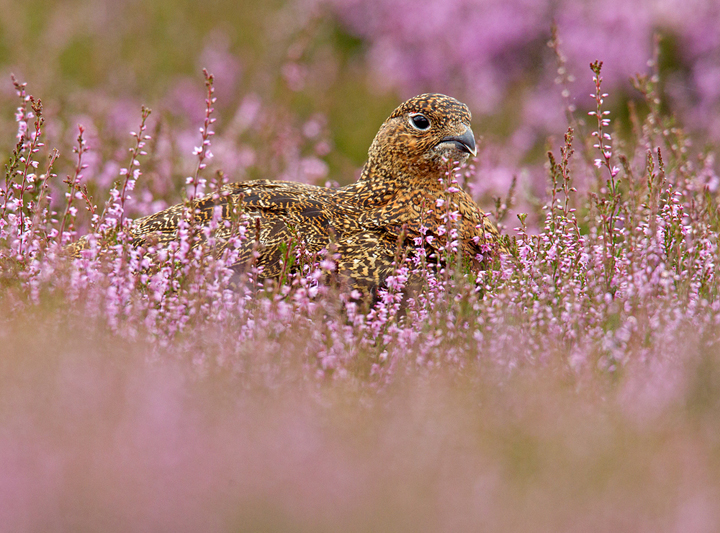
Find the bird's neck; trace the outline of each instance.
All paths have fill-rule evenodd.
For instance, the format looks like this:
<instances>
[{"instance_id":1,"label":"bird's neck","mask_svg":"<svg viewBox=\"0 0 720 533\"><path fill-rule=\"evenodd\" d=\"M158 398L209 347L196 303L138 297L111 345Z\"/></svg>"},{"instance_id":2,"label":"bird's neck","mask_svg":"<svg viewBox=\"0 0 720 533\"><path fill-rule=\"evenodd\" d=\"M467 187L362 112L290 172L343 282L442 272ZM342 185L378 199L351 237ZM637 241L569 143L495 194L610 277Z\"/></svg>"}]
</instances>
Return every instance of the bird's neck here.
<instances>
[{"instance_id":1,"label":"bird's neck","mask_svg":"<svg viewBox=\"0 0 720 533\"><path fill-rule=\"evenodd\" d=\"M355 183L343 188L343 193L352 196L353 203L367 209L377 208L386 205L400 194L406 193L409 188L423 190L428 193L432 193L436 188L439 193L442 189L442 185L438 177L428 175L424 173L412 173L405 169L391 171L384 166L375 164L371 159L364 166L360 176Z\"/></svg>"}]
</instances>

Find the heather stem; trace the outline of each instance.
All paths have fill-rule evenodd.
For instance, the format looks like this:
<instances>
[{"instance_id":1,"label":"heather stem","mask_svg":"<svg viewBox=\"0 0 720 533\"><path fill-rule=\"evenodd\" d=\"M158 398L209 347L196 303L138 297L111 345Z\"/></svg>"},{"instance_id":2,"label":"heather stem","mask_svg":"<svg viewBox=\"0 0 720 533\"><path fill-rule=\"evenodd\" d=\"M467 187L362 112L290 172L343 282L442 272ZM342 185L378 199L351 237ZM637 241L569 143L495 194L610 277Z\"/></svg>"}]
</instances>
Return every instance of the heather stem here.
<instances>
[{"instance_id":1,"label":"heather stem","mask_svg":"<svg viewBox=\"0 0 720 533\"><path fill-rule=\"evenodd\" d=\"M147 155L143 149L146 142L150 137L144 133L147 129L146 122L152 110L142 105L141 116L142 116L140 127L137 133L131 131L131 134L136 140L135 146L130 149L131 157L128 167L125 169L121 169L121 175L124 170L125 178L119 200L120 204L120 213L117 227L122 229L125 215L125 210L124 208L127 197L127 193L134 188L135 182L140 175L140 170L133 167L139 166L139 155Z\"/></svg>"},{"instance_id":2,"label":"heather stem","mask_svg":"<svg viewBox=\"0 0 720 533\"><path fill-rule=\"evenodd\" d=\"M72 177L68 176L64 181L69 187L68 193L66 193L67 201L62 219L58 237L58 241L62 245L63 236L71 213L73 200L77 192L78 184L82 177L82 171L88 166L82 163L83 156L88 150L84 137L84 133L85 129L82 125L78 125L78 129L77 146L73 147L73 152L77 154L76 166Z\"/></svg>"},{"instance_id":3,"label":"heather stem","mask_svg":"<svg viewBox=\"0 0 720 533\"><path fill-rule=\"evenodd\" d=\"M619 172L619 167L611 165L612 151L611 138L610 134L605 132L604 128L610 125L609 111L604 111L602 107L607 94L602 92L601 86L602 82L601 72L602 66L602 61L596 61L589 65L594 74L595 91L594 96L597 110L587 113L591 116L595 116L597 121L596 130L591 134L597 139L594 145L600 152L601 157L595 160L595 165L599 168L605 168L609 174L607 182L610 199L601 201L601 207L605 237L606 263L605 267L606 284L609 291L614 277L616 249L615 226L620 197L616 177Z\"/></svg>"},{"instance_id":4,"label":"heather stem","mask_svg":"<svg viewBox=\"0 0 720 533\"><path fill-rule=\"evenodd\" d=\"M205 69L202 70L205 78L206 94L206 101L205 118L202 126L200 129L202 141L201 145L195 148L193 153L197 155L198 161L194 175L187 180L187 185L193 185L193 192L188 200L191 201L197 198L199 191L199 186L204 185L204 181L199 177L200 171L206 168L206 159L210 159L213 155L210 149L211 143L210 138L215 132L209 128L216 120L212 115L216 99L214 96L214 77Z\"/></svg>"}]
</instances>

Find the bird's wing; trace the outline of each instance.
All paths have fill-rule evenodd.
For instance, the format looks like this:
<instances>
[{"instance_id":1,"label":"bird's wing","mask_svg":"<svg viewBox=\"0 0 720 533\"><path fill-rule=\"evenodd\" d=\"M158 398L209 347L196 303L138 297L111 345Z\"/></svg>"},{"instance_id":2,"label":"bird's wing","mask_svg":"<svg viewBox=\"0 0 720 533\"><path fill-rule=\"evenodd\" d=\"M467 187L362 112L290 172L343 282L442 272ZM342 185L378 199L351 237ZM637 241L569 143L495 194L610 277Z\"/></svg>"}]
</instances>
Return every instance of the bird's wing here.
<instances>
[{"instance_id":1,"label":"bird's wing","mask_svg":"<svg viewBox=\"0 0 720 533\"><path fill-rule=\"evenodd\" d=\"M280 261L292 246L302 246L308 253L315 253L327 244L330 230L329 189L292 182L258 180L229 184L222 188L219 194L209 195L194 202L193 223L202 226L210 226L212 219L216 218L217 228L213 234L218 240L218 251L222 251L229 238L238 230L238 224L245 226L246 239L241 248L237 262L237 266L249 265L253 260L262 268L265 276L272 277L280 273ZM179 204L163 211L137 220L132 229L135 246L145 243L157 243L161 246L177 239L180 222L187 212L185 204Z\"/></svg>"}]
</instances>

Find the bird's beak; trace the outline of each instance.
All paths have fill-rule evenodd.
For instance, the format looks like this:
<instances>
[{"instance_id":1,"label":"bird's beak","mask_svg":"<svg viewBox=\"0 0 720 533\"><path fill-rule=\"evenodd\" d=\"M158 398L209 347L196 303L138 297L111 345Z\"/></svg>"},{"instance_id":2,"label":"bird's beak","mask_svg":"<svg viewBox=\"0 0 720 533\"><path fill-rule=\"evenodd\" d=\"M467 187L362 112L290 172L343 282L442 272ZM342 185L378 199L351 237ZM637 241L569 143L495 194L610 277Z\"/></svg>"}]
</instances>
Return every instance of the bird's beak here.
<instances>
[{"instance_id":1,"label":"bird's beak","mask_svg":"<svg viewBox=\"0 0 720 533\"><path fill-rule=\"evenodd\" d=\"M439 144L449 142L454 144L459 149L473 156L477 156L477 152L475 138L473 132L470 127L467 127L464 133L460 135L443 137Z\"/></svg>"}]
</instances>

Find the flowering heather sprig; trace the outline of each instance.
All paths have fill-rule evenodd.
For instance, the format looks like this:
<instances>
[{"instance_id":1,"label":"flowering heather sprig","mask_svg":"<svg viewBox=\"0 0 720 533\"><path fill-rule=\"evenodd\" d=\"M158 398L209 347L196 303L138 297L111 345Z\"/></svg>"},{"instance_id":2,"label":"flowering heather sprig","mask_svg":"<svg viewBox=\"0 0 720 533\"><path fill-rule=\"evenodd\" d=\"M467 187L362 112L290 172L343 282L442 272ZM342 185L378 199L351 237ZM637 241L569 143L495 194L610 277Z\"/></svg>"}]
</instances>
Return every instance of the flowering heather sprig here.
<instances>
[{"instance_id":1,"label":"flowering heather sprig","mask_svg":"<svg viewBox=\"0 0 720 533\"><path fill-rule=\"evenodd\" d=\"M597 203L602 221L603 239L603 248L605 256L605 265L604 272L608 291L614 290L613 281L615 273L616 247L618 236L615 228L618 221L618 210L620 203L620 193L618 189L618 178L619 168L611 163L613 155L611 140L611 135L605 130L610 124L609 111L603 110L604 99L609 95L602 92L602 61L595 61L589 65L593 73L593 81L595 85L595 93L590 95L595 99L596 107L595 111L590 111L588 115L596 117L596 130L591 133L596 142L593 146L600 152L600 158L595 159L595 166L601 169L606 169L609 175L605 186L600 188L600 192L606 191L606 196L597 196Z\"/></svg>"},{"instance_id":2,"label":"flowering heather sprig","mask_svg":"<svg viewBox=\"0 0 720 533\"><path fill-rule=\"evenodd\" d=\"M619 171L619 167L611 165L612 152L611 135L604 130L610 125L609 111L603 109L604 99L609 95L602 92L602 83L601 70L603 65L602 61L595 61L589 65L594 74L593 79L595 87L595 93L590 95L595 99L596 109L587 113L588 115L596 117L596 130L590 134L596 138L596 142L593 146L599 150L601 157L595 160L595 165L599 168L603 167L607 169L610 176L609 186L611 194L616 195L616 187L615 178Z\"/></svg>"},{"instance_id":3,"label":"flowering heather sprig","mask_svg":"<svg viewBox=\"0 0 720 533\"><path fill-rule=\"evenodd\" d=\"M88 167L83 162L83 156L88 150L84 135L85 129L82 125L78 125L77 145L73 147L73 151L77 156L74 172L72 176L67 176L64 181L68 186L69 189L65 196L67 200L65 211L62 218L58 238L60 245L65 245L64 238L66 226L72 231L72 223L77 213L77 209L73 205L73 200L83 198L82 190L79 184L82 179L82 171Z\"/></svg>"},{"instance_id":4,"label":"flowering heather sprig","mask_svg":"<svg viewBox=\"0 0 720 533\"><path fill-rule=\"evenodd\" d=\"M12 74L11 79L16 93L20 99L20 104L17 108L15 114L15 121L17 124L17 131L16 135L17 143L11 155L10 161L5 166L5 188L0 193L4 200L2 214L3 218L7 212L9 199L16 196L15 190L20 187L15 181L17 175L21 175L20 165L28 161L23 155L27 148L28 140L28 123L32 118L32 113L28 111L28 103L31 99L31 96L27 94L26 89L27 84L19 82Z\"/></svg>"},{"instance_id":5,"label":"flowering heather sprig","mask_svg":"<svg viewBox=\"0 0 720 533\"><path fill-rule=\"evenodd\" d=\"M214 77L205 69L202 70L205 78L206 94L205 104L206 104L204 123L200 129L202 144L194 149L193 154L197 156L197 164L194 175L186 178L186 185L193 187L192 192L187 199L191 201L199 196L203 194L206 180L200 176L200 171L205 169L207 165L206 160L212 159L213 155L210 150L211 144L210 137L216 133L209 128L216 120L212 115L216 101L214 94Z\"/></svg>"},{"instance_id":6,"label":"flowering heather sprig","mask_svg":"<svg viewBox=\"0 0 720 533\"><path fill-rule=\"evenodd\" d=\"M94 218L94 232L104 235L106 239L124 234L127 226L126 222L125 203L136 182L142 173L139 167L139 157L147 155L144 149L146 142L152 138L145 133L147 127L146 122L152 110L143 106L141 110L141 121L137 132L130 132L131 137L135 138L135 145L129 148L130 156L128 166L120 169L119 173L123 180L122 187L119 192L116 186L110 192L110 198L106 204L102 215L98 218Z\"/></svg>"},{"instance_id":7,"label":"flowering heather sprig","mask_svg":"<svg viewBox=\"0 0 720 533\"><path fill-rule=\"evenodd\" d=\"M573 146L574 134L573 128L569 127L564 137L565 145L560 149L561 159L559 165L556 161L553 153L549 150L548 155L550 166L549 170L551 181L551 198L549 214L552 219L552 226L549 230L554 231L557 226L556 213L560 214L560 220L574 219L574 215L575 209L570 207L570 203L571 193L578 192L571 184L570 160L574 152ZM558 198L558 193L562 193L563 198Z\"/></svg>"},{"instance_id":8,"label":"flowering heather sprig","mask_svg":"<svg viewBox=\"0 0 720 533\"><path fill-rule=\"evenodd\" d=\"M35 158L43 144L41 138L44 121L42 114L42 103L31 96L27 96L30 101L32 111L26 114L24 118L28 120L35 118L33 131L29 134L25 132L21 140L23 152L19 154L18 161L22 164L22 168L16 171L20 178L20 183L16 185L16 196L19 201L18 209L20 220L19 228L22 233L29 229L25 227L25 210L32 211L32 205L25 205L25 194L36 190L35 183L37 176L34 171L40 164ZM20 85L14 80L18 94L21 98L25 99L25 84ZM22 248L22 238L19 244Z\"/></svg>"},{"instance_id":9,"label":"flowering heather sprig","mask_svg":"<svg viewBox=\"0 0 720 533\"><path fill-rule=\"evenodd\" d=\"M127 169L120 169L120 174L125 176L119 199L120 205L120 218L118 222L118 227L122 229L125 215L125 203L131 191L134 190L135 184L141 174L139 158L148 154L144 149L146 142L152 138L144 132L147 130L146 122L151 112L150 109L143 106L141 110L141 122L137 132L130 132L130 135L135 138L135 146L129 149L131 156Z\"/></svg>"},{"instance_id":10,"label":"flowering heather sprig","mask_svg":"<svg viewBox=\"0 0 720 533\"><path fill-rule=\"evenodd\" d=\"M14 74L11 74L11 80L16 93L21 102L19 107L16 109L15 118L18 128L16 135L16 138L19 143L24 143L26 139L28 128L28 123L33 117L27 113L27 105L31 98L26 92L27 82L21 82L16 78Z\"/></svg>"},{"instance_id":11,"label":"flowering heather sprig","mask_svg":"<svg viewBox=\"0 0 720 533\"><path fill-rule=\"evenodd\" d=\"M4 219L9 208L11 199L14 199L16 195L15 191L17 186L15 182L15 176L20 172L19 167L26 140L25 136L27 129L27 102L29 99L25 92L26 84L21 84L14 77L12 78L16 91L21 100L21 104L17 109L15 115L15 119L18 125L17 143L12 153L10 160L5 166L5 184L4 189L0 189L0 195L3 199L2 219ZM14 201L11 208L14 212L16 208Z\"/></svg>"},{"instance_id":12,"label":"flowering heather sprig","mask_svg":"<svg viewBox=\"0 0 720 533\"><path fill-rule=\"evenodd\" d=\"M43 145L41 139L44 120L42 113L42 103L26 93L26 84L11 76L15 91L22 102L16 111L15 118L18 125L17 143L5 168L5 188L0 190L2 201L2 209L0 213L0 238L8 247L8 257L17 262L16 266L25 264L38 253L43 240L38 237L39 225L46 225L47 214L45 210L46 199L42 196L47 192L46 184L48 175L51 171L57 157L55 153L51 154L46 173L39 176L35 172L39 165L37 155ZM34 119L32 131L28 131L28 124Z\"/></svg>"},{"instance_id":13,"label":"flowering heather sprig","mask_svg":"<svg viewBox=\"0 0 720 533\"><path fill-rule=\"evenodd\" d=\"M372 339L383 347L391 343L394 335L399 331L397 321L405 295L412 273L407 250L401 253L402 247L407 235L407 229L404 225L397 239L398 247L393 266L393 272L385 279L385 287L379 289L377 301L364 320L358 324L369 332ZM387 351L381 349L380 363L384 362L387 357ZM373 373L377 373L379 368L376 363L373 368Z\"/></svg>"},{"instance_id":14,"label":"flowering heather sprig","mask_svg":"<svg viewBox=\"0 0 720 533\"><path fill-rule=\"evenodd\" d=\"M32 247L38 251L46 246L57 238L57 229L51 226L54 221L53 217L58 213L51 211L52 199L49 192L51 182L56 176L53 170L55 164L60 155L58 149L53 149L49 155L47 165L44 173L39 176L39 185L37 188L37 198L34 210L34 215L31 222L31 235Z\"/></svg>"}]
</instances>

